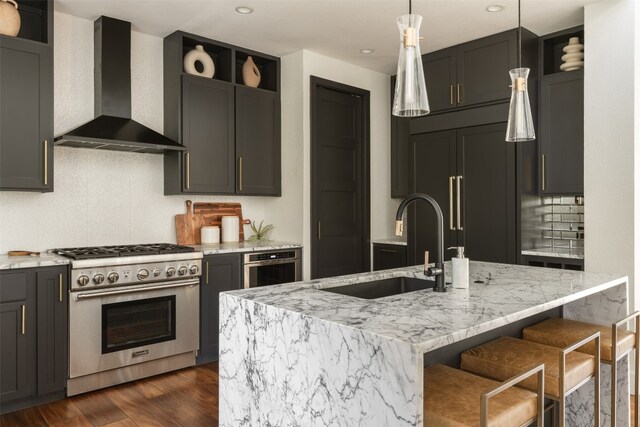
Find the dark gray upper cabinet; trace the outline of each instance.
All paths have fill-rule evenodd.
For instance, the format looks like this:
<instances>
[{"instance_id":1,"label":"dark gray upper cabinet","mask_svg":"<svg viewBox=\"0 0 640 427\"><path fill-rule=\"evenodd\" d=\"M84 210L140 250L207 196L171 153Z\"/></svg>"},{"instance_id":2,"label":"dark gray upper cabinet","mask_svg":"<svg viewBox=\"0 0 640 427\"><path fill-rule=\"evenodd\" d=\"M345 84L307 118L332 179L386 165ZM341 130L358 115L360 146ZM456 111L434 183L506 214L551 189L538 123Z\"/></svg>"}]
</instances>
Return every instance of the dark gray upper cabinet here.
<instances>
[{"instance_id":1,"label":"dark gray upper cabinet","mask_svg":"<svg viewBox=\"0 0 640 427\"><path fill-rule=\"evenodd\" d=\"M505 144L504 137L507 123L500 123L415 135L411 137L411 191L426 193L434 197L443 210L445 246L465 246L465 253L473 260L506 263L515 263L517 259L517 233L516 152L515 144ZM425 249L430 252L432 262L436 255L436 217L433 209L425 203L417 204L409 208L408 223L408 264L422 263ZM447 253L445 258L449 259L452 253Z\"/></svg>"},{"instance_id":2,"label":"dark gray upper cabinet","mask_svg":"<svg viewBox=\"0 0 640 427\"><path fill-rule=\"evenodd\" d=\"M280 97L278 93L241 86L236 86L235 104L236 108L236 154L238 165L237 170L236 193L246 195L281 195L281 160Z\"/></svg>"},{"instance_id":3,"label":"dark gray upper cabinet","mask_svg":"<svg viewBox=\"0 0 640 427\"><path fill-rule=\"evenodd\" d=\"M65 390L68 371L68 324L67 315L68 309L67 270L63 268L47 268L37 270L37 379L37 395L45 395L50 393L59 392Z\"/></svg>"},{"instance_id":4,"label":"dark gray upper cabinet","mask_svg":"<svg viewBox=\"0 0 640 427\"><path fill-rule=\"evenodd\" d=\"M182 154L170 153L164 155L164 194L234 194L276 196L281 196L280 170L281 166L280 137L280 59L181 31L177 31L164 39L164 131L167 136L176 140L187 147L188 151ZM185 54L200 44L214 62L216 72L212 78L191 75L183 72L183 59ZM241 68L250 55L261 74L261 79L258 88L244 86Z\"/></svg>"},{"instance_id":5,"label":"dark gray upper cabinet","mask_svg":"<svg viewBox=\"0 0 640 427\"><path fill-rule=\"evenodd\" d=\"M445 49L423 56L423 66L430 108L430 112L435 112L455 108L457 104L456 81L456 59L457 49L454 47Z\"/></svg>"},{"instance_id":6,"label":"dark gray upper cabinet","mask_svg":"<svg viewBox=\"0 0 640 427\"><path fill-rule=\"evenodd\" d=\"M39 43L29 40L0 36L0 114L0 190L34 191L43 192L53 191L53 80L52 49L50 45Z\"/></svg>"},{"instance_id":7,"label":"dark gray upper cabinet","mask_svg":"<svg viewBox=\"0 0 640 427\"><path fill-rule=\"evenodd\" d=\"M67 267L62 267L5 270L0 272L0 412L5 413L53 400L64 398L67 377L68 357L68 284Z\"/></svg>"},{"instance_id":8,"label":"dark gray upper cabinet","mask_svg":"<svg viewBox=\"0 0 640 427\"><path fill-rule=\"evenodd\" d=\"M235 176L234 159L235 155L234 126L234 88L232 84L211 79L185 75L183 79L182 103L183 113L182 143L188 147L188 151L184 153L182 166L183 174L182 181L183 191L187 193L233 193L235 186Z\"/></svg>"},{"instance_id":9,"label":"dark gray upper cabinet","mask_svg":"<svg viewBox=\"0 0 640 427\"><path fill-rule=\"evenodd\" d=\"M457 76L456 99L458 105L463 106L475 105L488 102L509 99L511 92L509 87L510 81L508 71L517 66L517 30L512 30L463 44L457 47Z\"/></svg>"},{"instance_id":10,"label":"dark gray upper cabinet","mask_svg":"<svg viewBox=\"0 0 640 427\"><path fill-rule=\"evenodd\" d=\"M206 363L218 359L219 353L219 292L241 289L242 285L241 254L229 254L227 255L217 255L205 256L203 260L203 270L201 278L200 295L200 346L197 359L197 363Z\"/></svg>"}]
</instances>

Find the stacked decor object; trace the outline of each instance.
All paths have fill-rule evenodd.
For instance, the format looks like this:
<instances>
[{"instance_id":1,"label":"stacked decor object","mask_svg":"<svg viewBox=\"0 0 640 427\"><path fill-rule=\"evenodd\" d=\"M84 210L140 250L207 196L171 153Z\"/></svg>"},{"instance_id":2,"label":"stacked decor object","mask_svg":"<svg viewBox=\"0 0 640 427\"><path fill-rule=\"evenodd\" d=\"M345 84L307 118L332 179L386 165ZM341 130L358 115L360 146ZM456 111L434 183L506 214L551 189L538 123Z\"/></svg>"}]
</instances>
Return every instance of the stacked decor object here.
<instances>
[{"instance_id":1,"label":"stacked decor object","mask_svg":"<svg viewBox=\"0 0 640 427\"><path fill-rule=\"evenodd\" d=\"M559 67L563 71L571 71L580 69L584 67L584 55L583 51L584 45L580 43L579 37L571 37L568 44L562 49L565 53L562 57L563 64Z\"/></svg>"}]
</instances>

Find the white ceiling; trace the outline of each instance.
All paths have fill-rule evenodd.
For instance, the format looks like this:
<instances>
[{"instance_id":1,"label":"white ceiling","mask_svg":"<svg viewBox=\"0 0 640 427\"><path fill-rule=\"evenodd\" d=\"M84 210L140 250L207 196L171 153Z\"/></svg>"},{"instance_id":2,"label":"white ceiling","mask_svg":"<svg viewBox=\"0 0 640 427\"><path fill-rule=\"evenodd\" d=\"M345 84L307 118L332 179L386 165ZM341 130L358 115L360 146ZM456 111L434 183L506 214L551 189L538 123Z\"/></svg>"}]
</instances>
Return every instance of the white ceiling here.
<instances>
[{"instance_id":1,"label":"white ceiling","mask_svg":"<svg viewBox=\"0 0 640 427\"><path fill-rule=\"evenodd\" d=\"M281 57L303 48L388 74L395 74L400 37L394 20L400 15L408 13L408 0L55 0L56 10L93 20L103 15L130 21L135 31L163 37L178 29ZM517 26L517 0L413 0L413 12L424 16L421 34L424 38L421 43L422 53L428 52L506 30ZM522 0L522 24L539 36L583 23L583 6L598 0ZM240 15L234 8L241 5L255 9L251 15ZM505 10L495 13L486 12L485 7L492 4L502 4ZM359 52L363 48L375 49L374 54L364 55Z\"/></svg>"}]
</instances>

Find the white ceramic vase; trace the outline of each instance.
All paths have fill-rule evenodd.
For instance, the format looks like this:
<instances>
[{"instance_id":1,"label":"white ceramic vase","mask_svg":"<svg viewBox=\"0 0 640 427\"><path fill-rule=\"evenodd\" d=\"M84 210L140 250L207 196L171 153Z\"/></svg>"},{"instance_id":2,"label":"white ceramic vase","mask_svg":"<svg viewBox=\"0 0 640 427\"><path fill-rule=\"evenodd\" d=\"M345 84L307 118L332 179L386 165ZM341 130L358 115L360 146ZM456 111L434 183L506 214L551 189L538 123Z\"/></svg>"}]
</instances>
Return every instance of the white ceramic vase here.
<instances>
[{"instance_id":1,"label":"white ceramic vase","mask_svg":"<svg viewBox=\"0 0 640 427\"><path fill-rule=\"evenodd\" d=\"M261 79L261 75L259 70L253 60L251 56L249 56L243 65L242 71L243 81L246 86L254 87L258 87L260 83Z\"/></svg>"},{"instance_id":2,"label":"white ceramic vase","mask_svg":"<svg viewBox=\"0 0 640 427\"><path fill-rule=\"evenodd\" d=\"M215 67L213 59L205 52L202 45L196 45L196 48L188 52L184 57L183 64L185 72L189 74L210 78L214 77L215 71ZM196 67L198 61L202 66L202 71L198 71Z\"/></svg>"},{"instance_id":3,"label":"white ceramic vase","mask_svg":"<svg viewBox=\"0 0 640 427\"><path fill-rule=\"evenodd\" d=\"M560 69L563 71L571 71L583 68L584 66L584 60L583 62L584 55L583 50L584 46L580 42L579 37L571 37L568 44L562 49L565 53L562 57L563 64L561 64Z\"/></svg>"},{"instance_id":4,"label":"white ceramic vase","mask_svg":"<svg viewBox=\"0 0 640 427\"><path fill-rule=\"evenodd\" d=\"M17 3L13 0L0 0L0 34L17 37L21 26L21 21Z\"/></svg>"}]
</instances>

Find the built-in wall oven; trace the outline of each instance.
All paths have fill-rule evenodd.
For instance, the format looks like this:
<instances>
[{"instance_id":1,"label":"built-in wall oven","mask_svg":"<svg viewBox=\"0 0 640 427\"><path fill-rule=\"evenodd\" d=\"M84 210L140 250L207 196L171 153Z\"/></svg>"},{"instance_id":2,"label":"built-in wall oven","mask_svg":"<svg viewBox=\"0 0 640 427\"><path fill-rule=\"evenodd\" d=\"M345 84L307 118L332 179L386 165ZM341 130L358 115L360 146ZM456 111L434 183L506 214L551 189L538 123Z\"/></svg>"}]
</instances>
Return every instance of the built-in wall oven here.
<instances>
[{"instance_id":1,"label":"built-in wall oven","mask_svg":"<svg viewBox=\"0 0 640 427\"><path fill-rule=\"evenodd\" d=\"M283 250L263 252L248 253L244 255L244 288L248 288L273 285L298 281L302 280L302 248L293 248Z\"/></svg>"},{"instance_id":2,"label":"built-in wall oven","mask_svg":"<svg viewBox=\"0 0 640 427\"><path fill-rule=\"evenodd\" d=\"M66 391L69 396L193 365L199 345L199 284L202 252L138 256L72 261L69 313L70 326L69 377Z\"/></svg>"}]
</instances>

